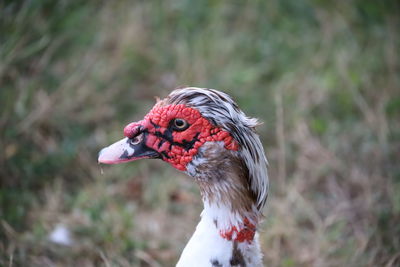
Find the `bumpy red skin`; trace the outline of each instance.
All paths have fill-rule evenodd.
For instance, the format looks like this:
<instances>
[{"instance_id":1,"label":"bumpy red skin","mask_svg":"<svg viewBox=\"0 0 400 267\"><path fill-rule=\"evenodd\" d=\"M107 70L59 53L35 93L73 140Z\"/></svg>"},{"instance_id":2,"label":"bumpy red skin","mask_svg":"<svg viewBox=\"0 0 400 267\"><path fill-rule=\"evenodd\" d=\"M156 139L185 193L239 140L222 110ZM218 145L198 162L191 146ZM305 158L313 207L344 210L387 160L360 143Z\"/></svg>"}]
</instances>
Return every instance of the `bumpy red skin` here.
<instances>
[{"instance_id":1,"label":"bumpy red skin","mask_svg":"<svg viewBox=\"0 0 400 267\"><path fill-rule=\"evenodd\" d=\"M238 150L239 146L236 140L226 131L211 124L208 120L201 116L200 112L195 109L180 104L178 105L156 106L146 115L142 121L131 123L124 128L124 135L129 138L132 138L144 131L148 132L146 142L146 146L160 153L165 153L169 156L161 158L168 162L177 169L185 172L187 164L192 161L193 157L197 154L199 148L206 142L214 142L223 141L226 149L236 151ZM229 231L221 231L220 234L223 238L240 242L252 242L255 234L255 226L249 222L245 217L243 229L238 230L234 225ZM183 147L173 144L161 136L155 134L164 135L170 126L170 122L175 118L185 119L190 125L185 131L172 131L172 142L181 144L185 142L190 142L196 140L188 151ZM160 142L163 142L160 146Z\"/></svg>"},{"instance_id":2,"label":"bumpy red skin","mask_svg":"<svg viewBox=\"0 0 400 267\"><path fill-rule=\"evenodd\" d=\"M256 229L255 225L249 222L250 221L246 218L245 218L243 224L244 222L244 227L239 230L234 226L231 227L230 230L226 231L220 231L220 236L230 241L233 240L238 242L242 242L246 241L250 244L253 240L255 235Z\"/></svg>"},{"instance_id":3,"label":"bumpy red skin","mask_svg":"<svg viewBox=\"0 0 400 267\"><path fill-rule=\"evenodd\" d=\"M197 154L199 148L206 142L212 142L223 141L226 149L238 151L238 144L228 132L211 124L209 121L201 116L200 112L195 109L186 106L182 104L176 105L156 106L146 115L142 121L131 123L126 126L124 130L124 135L129 138L132 138L141 132L146 131L149 133L146 140L146 146L153 149L158 152L169 156L162 159L168 162L177 169L185 172L187 164L192 161L193 157ZM162 136L155 135L164 135L169 130L170 122L175 118L185 119L190 125L185 131L172 131L172 144ZM182 144L185 142L193 142L190 150L175 144L177 143Z\"/></svg>"}]
</instances>

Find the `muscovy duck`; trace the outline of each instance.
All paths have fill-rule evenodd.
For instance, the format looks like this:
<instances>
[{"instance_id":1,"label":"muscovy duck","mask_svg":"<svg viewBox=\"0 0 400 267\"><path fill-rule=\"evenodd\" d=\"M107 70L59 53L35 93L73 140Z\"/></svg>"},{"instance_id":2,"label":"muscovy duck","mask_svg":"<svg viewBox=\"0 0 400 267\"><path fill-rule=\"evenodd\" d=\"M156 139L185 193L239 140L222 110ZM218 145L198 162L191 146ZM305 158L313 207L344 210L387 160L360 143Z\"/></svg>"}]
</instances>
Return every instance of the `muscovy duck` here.
<instances>
[{"instance_id":1,"label":"muscovy duck","mask_svg":"<svg viewBox=\"0 0 400 267\"><path fill-rule=\"evenodd\" d=\"M101 150L98 159L99 163L114 164L148 158L158 158L169 163L178 170L186 172L199 185L204 207L199 224L177 263L178 267L209 266L217 267L240 266L262 266L262 256L258 239L257 228L263 216L262 211L268 196L267 162L263 147L255 130L258 123L256 119L247 117L228 94L212 89L188 87L173 90L164 100L159 100L142 121L129 123L124 129L125 138Z\"/></svg>"}]
</instances>

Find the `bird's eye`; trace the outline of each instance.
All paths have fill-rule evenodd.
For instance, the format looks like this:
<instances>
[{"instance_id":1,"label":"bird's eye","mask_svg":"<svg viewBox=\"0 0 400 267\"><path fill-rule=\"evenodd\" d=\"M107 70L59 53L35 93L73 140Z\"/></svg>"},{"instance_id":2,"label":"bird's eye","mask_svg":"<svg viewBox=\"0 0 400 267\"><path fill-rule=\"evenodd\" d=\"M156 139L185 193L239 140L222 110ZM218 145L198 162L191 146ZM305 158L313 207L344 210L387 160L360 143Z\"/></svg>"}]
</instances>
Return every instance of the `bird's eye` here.
<instances>
[{"instance_id":1,"label":"bird's eye","mask_svg":"<svg viewBox=\"0 0 400 267\"><path fill-rule=\"evenodd\" d=\"M173 124L174 130L181 131L185 130L189 127L189 123L185 120L184 119L176 118L175 120L174 118Z\"/></svg>"}]
</instances>

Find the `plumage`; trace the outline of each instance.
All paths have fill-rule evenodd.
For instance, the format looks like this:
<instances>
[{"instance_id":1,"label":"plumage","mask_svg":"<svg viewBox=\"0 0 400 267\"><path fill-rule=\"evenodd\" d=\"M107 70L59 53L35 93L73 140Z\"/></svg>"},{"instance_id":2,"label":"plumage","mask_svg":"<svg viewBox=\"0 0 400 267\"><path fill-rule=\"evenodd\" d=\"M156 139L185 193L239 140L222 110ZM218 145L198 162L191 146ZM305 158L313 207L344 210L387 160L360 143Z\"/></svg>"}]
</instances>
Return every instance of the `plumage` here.
<instances>
[{"instance_id":1,"label":"plumage","mask_svg":"<svg viewBox=\"0 0 400 267\"><path fill-rule=\"evenodd\" d=\"M255 130L258 123L256 119L247 117L239 108L229 95L216 90L192 87L173 90L165 99L159 100L142 121L130 123L124 129L125 138L103 149L99 154L99 162L110 164L125 162L145 158L160 158L179 170L184 171L196 181L199 186L204 206L200 221L195 232L185 248L176 266L262 266L262 256L258 241L257 227L262 219L262 211L268 196L267 162L261 142Z\"/></svg>"}]
</instances>

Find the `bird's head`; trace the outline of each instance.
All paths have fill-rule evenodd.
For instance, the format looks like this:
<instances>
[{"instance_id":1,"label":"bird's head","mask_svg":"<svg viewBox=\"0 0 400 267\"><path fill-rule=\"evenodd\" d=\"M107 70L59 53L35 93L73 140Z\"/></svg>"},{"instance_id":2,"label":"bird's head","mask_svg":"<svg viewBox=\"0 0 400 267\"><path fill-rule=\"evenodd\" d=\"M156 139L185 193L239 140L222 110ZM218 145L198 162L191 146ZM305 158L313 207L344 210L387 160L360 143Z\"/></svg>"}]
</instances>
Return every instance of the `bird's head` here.
<instances>
[{"instance_id":1,"label":"bird's head","mask_svg":"<svg viewBox=\"0 0 400 267\"><path fill-rule=\"evenodd\" d=\"M266 169L266 160L260 140L254 129L258 123L256 119L248 118L228 95L217 90L189 87L172 91L168 97L162 100L158 100L156 104L142 120L128 124L124 129L125 138L105 148L100 151L98 161L107 164L114 164L146 158L158 158L169 163L178 170L185 171L192 176L201 179L208 175L213 176L210 172L221 173L223 168L228 172L234 170L244 173L242 179L243 186L249 189L257 207L262 207L267 197L268 181Z\"/></svg>"}]
</instances>

